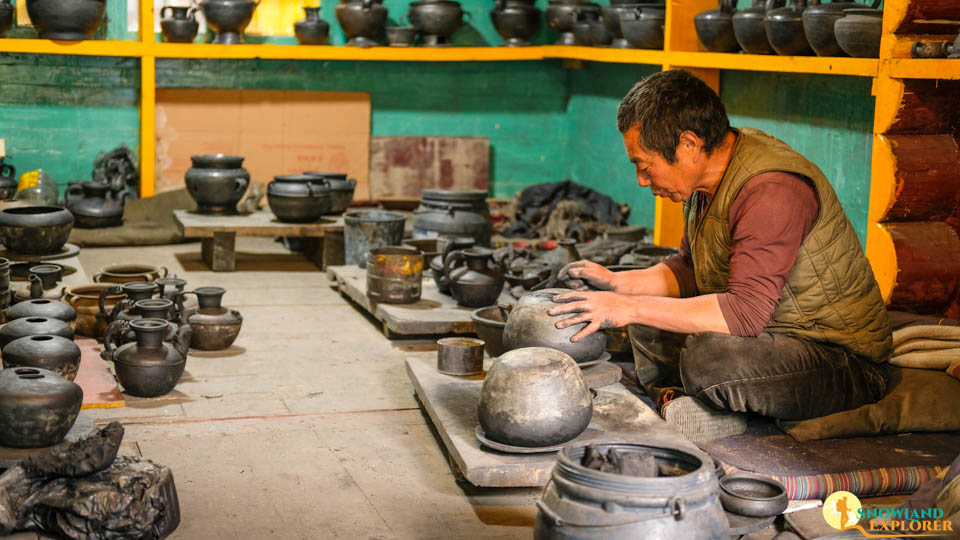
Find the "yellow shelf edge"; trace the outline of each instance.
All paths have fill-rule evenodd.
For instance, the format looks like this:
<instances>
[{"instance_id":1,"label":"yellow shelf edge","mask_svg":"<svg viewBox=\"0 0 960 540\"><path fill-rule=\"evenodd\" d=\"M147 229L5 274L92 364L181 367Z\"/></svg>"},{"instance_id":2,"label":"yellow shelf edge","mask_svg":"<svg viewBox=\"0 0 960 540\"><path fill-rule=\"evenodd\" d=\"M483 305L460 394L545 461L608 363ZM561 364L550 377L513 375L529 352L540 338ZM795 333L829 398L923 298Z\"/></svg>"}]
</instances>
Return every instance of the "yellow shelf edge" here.
<instances>
[{"instance_id":1,"label":"yellow shelf edge","mask_svg":"<svg viewBox=\"0 0 960 540\"><path fill-rule=\"evenodd\" d=\"M143 46L140 42L112 40L56 41L44 39L12 39L2 38L0 42L0 52L15 53L50 54L125 57L141 57L144 52Z\"/></svg>"},{"instance_id":2,"label":"yellow shelf edge","mask_svg":"<svg viewBox=\"0 0 960 540\"><path fill-rule=\"evenodd\" d=\"M884 61L888 69L889 75L894 78L905 79L945 79L956 80L960 79L960 59L920 59L892 58Z\"/></svg>"},{"instance_id":3,"label":"yellow shelf edge","mask_svg":"<svg viewBox=\"0 0 960 540\"><path fill-rule=\"evenodd\" d=\"M567 59L611 63L627 63L656 65L665 63L668 54L661 50L643 49L623 49L557 45L542 46L545 58Z\"/></svg>"},{"instance_id":4,"label":"yellow shelf edge","mask_svg":"<svg viewBox=\"0 0 960 540\"><path fill-rule=\"evenodd\" d=\"M763 55L751 55L735 53L689 52L683 51L671 51L669 64L683 66L735 70L778 72L875 77L878 73L879 59Z\"/></svg>"},{"instance_id":5,"label":"yellow shelf edge","mask_svg":"<svg viewBox=\"0 0 960 540\"><path fill-rule=\"evenodd\" d=\"M389 47L383 46L367 48L323 45L315 46L262 44L228 45L155 43L148 45L150 53L159 58L262 59L323 60L392 61L474 61L539 60L544 58L540 47L460 47L438 48L408 47Z\"/></svg>"}]
</instances>

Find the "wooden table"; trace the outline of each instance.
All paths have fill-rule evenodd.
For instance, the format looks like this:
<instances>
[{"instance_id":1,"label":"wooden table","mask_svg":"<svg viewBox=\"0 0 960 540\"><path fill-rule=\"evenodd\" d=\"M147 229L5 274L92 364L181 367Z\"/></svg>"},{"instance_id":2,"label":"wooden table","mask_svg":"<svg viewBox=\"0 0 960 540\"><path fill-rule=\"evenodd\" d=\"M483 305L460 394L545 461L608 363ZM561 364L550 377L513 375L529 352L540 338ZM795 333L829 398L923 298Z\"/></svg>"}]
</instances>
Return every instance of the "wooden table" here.
<instances>
[{"instance_id":1,"label":"wooden table","mask_svg":"<svg viewBox=\"0 0 960 540\"><path fill-rule=\"evenodd\" d=\"M334 264L343 264L343 216L333 216L310 223L284 223L277 220L271 211L262 210L246 215L221 216L200 214L185 210L174 210L174 218L184 238L200 238L202 242L202 258L213 271L235 271L235 236L270 237L298 237L303 239L305 256L322 268Z\"/></svg>"}]
</instances>

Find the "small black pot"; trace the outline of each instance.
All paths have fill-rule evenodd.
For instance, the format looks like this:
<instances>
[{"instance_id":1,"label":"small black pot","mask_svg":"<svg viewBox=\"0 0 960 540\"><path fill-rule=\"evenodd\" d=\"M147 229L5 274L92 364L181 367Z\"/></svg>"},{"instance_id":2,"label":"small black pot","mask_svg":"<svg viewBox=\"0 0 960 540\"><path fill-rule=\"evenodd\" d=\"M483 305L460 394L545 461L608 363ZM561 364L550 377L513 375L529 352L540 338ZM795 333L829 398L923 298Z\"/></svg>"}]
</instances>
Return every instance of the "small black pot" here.
<instances>
[{"instance_id":1,"label":"small black pot","mask_svg":"<svg viewBox=\"0 0 960 540\"><path fill-rule=\"evenodd\" d=\"M250 0L201 0L200 5L208 25L218 34L212 43L221 44L244 44L243 32L252 19L253 13L259 2Z\"/></svg>"},{"instance_id":2,"label":"small black pot","mask_svg":"<svg viewBox=\"0 0 960 540\"><path fill-rule=\"evenodd\" d=\"M735 35L744 52L751 54L774 54L774 50L767 37L763 21L767 11L764 0L755 0L752 7L735 12L732 17L732 22ZM773 9L783 7L784 0L774 0Z\"/></svg>"},{"instance_id":3,"label":"small black pot","mask_svg":"<svg viewBox=\"0 0 960 540\"><path fill-rule=\"evenodd\" d=\"M26 0L28 14L40 37L44 39L78 41L92 38L104 18L106 0Z\"/></svg>"},{"instance_id":4,"label":"small black pot","mask_svg":"<svg viewBox=\"0 0 960 540\"><path fill-rule=\"evenodd\" d=\"M783 485L772 479L746 474L734 474L725 476L719 480L720 488L719 496L723 508L729 512L743 516L763 518L779 515L787 508L788 498Z\"/></svg>"},{"instance_id":5,"label":"small black pot","mask_svg":"<svg viewBox=\"0 0 960 540\"><path fill-rule=\"evenodd\" d=\"M325 180L330 189L331 201L331 206L328 214L340 214L349 208L353 198L355 189L357 182L355 178L348 178L346 173L326 172L305 172L304 174Z\"/></svg>"},{"instance_id":6,"label":"small black pot","mask_svg":"<svg viewBox=\"0 0 960 540\"><path fill-rule=\"evenodd\" d=\"M697 35L702 44L711 52L736 52L740 50L740 46L736 39L733 28L732 17L736 3L735 0L720 0L719 8L702 12L694 16L694 24Z\"/></svg>"},{"instance_id":7,"label":"small black pot","mask_svg":"<svg viewBox=\"0 0 960 540\"><path fill-rule=\"evenodd\" d=\"M4 37L6 33L13 25L15 7L8 0L4 0L0 5L0 37Z\"/></svg>"},{"instance_id":8,"label":"small black pot","mask_svg":"<svg viewBox=\"0 0 960 540\"><path fill-rule=\"evenodd\" d=\"M52 371L70 381L75 379L81 359L81 349L71 340L57 335L34 335L16 339L4 347L2 361L4 368L24 367L33 368L40 368Z\"/></svg>"},{"instance_id":9,"label":"small black pot","mask_svg":"<svg viewBox=\"0 0 960 540\"><path fill-rule=\"evenodd\" d=\"M18 319L7 323L0 327L0 351L13 341L20 338L37 335L54 335L63 337L73 341L74 337L74 330L66 323L60 320L43 317L27 317L29 318Z\"/></svg>"},{"instance_id":10,"label":"small black pot","mask_svg":"<svg viewBox=\"0 0 960 540\"><path fill-rule=\"evenodd\" d=\"M386 38L389 46L404 47L413 45L416 38L417 30L412 26L395 26L385 28Z\"/></svg>"},{"instance_id":11,"label":"small black pot","mask_svg":"<svg viewBox=\"0 0 960 540\"><path fill-rule=\"evenodd\" d=\"M160 12L161 19L160 24L163 37L166 42L175 43L191 43L195 40L199 27L199 23L195 20L196 7L164 6ZM169 17L165 15L168 11L172 14Z\"/></svg>"},{"instance_id":12,"label":"small black pot","mask_svg":"<svg viewBox=\"0 0 960 540\"><path fill-rule=\"evenodd\" d=\"M790 56L807 56L815 55L804 33L802 18L802 13L806 8L807 0L792 0L791 6L774 9L768 9L764 18L764 27L771 46L779 55ZM772 7L775 0L767 0L767 7Z\"/></svg>"},{"instance_id":13,"label":"small black pot","mask_svg":"<svg viewBox=\"0 0 960 540\"><path fill-rule=\"evenodd\" d=\"M329 23L323 20L319 16L320 7L304 7L305 15L305 19L298 21L294 23L294 30L299 44L304 45L321 45L325 44L329 33Z\"/></svg>"},{"instance_id":14,"label":"small black pot","mask_svg":"<svg viewBox=\"0 0 960 540\"><path fill-rule=\"evenodd\" d=\"M410 22L421 35L422 45L427 47L446 46L451 45L450 39L454 32L461 26L464 13L459 3L453 0L426 0L411 3L408 14Z\"/></svg>"},{"instance_id":15,"label":"small black pot","mask_svg":"<svg viewBox=\"0 0 960 540\"><path fill-rule=\"evenodd\" d=\"M866 58L875 58L879 57L880 44L882 32L882 22L883 14L881 10L866 8L855 8L843 10L844 16L836 21L834 27L836 38L843 51L853 57Z\"/></svg>"},{"instance_id":16,"label":"small black pot","mask_svg":"<svg viewBox=\"0 0 960 540\"><path fill-rule=\"evenodd\" d=\"M619 17L621 31L630 47L645 49L662 49L664 44L664 29L665 11L660 7L645 7L631 11L627 10L620 12Z\"/></svg>"},{"instance_id":17,"label":"small black pot","mask_svg":"<svg viewBox=\"0 0 960 540\"><path fill-rule=\"evenodd\" d=\"M331 207L330 189L325 180L319 179L313 175L285 175L275 176L273 181L268 184L267 195L270 208L280 222L300 223L313 222L317 220L324 214L329 212Z\"/></svg>"},{"instance_id":18,"label":"small black pot","mask_svg":"<svg viewBox=\"0 0 960 540\"><path fill-rule=\"evenodd\" d=\"M13 368L0 371L0 446L21 448L36 448L50 446L60 442L73 426L82 405L83 391L78 385L48 370L33 368Z\"/></svg>"},{"instance_id":19,"label":"small black pot","mask_svg":"<svg viewBox=\"0 0 960 540\"><path fill-rule=\"evenodd\" d=\"M74 216L64 208L52 206L25 206L9 208L0 211L0 238L9 251L17 253L37 255L57 253L67 241L74 223Z\"/></svg>"},{"instance_id":20,"label":"small black pot","mask_svg":"<svg viewBox=\"0 0 960 540\"><path fill-rule=\"evenodd\" d=\"M243 196L250 182L250 174L242 167L243 157L221 154L191 155L192 167L185 173L185 181L188 192L198 204L197 213L220 215L236 214L236 205Z\"/></svg>"},{"instance_id":21,"label":"small black pot","mask_svg":"<svg viewBox=\"0 0 960 540\"><path fill-rule=\"evenodd\" d=\"M109 185L97 182L83 182L70 185L65 193L65 201L67 208L74 216L75 221L74 226L81 228L92 228L115 227L122 225L124 208L124 204L111 196L111 190ZM82 197L77 196L78 191L82 192Z\"/></svg>"},{"instance_id":22,"label":"small black pot","mask_svg":"<svg viewBox=\"0 0 960 540\"><path fill-rule=\"evenodd\" d=\"M498 33L504 40L500 45L512 47L530 45L529 38L536 33L540 23L540 10L530 4L512 1L498 3L496 8L491 11L491 20Z\"/></svg>"},{"instance_id":23,"label":"small black pot","mask_svg":"<svg viewBox=\"0 0 960 540\"><path fill-rule=\"evenodd\" d=\"M382 0L341 0L340 4L335 7L335 14L340 26L348 40L346 46L370 47L378 45L378 39L384 28L388 11L382 4Z\"/></svg>"}]
</instances>

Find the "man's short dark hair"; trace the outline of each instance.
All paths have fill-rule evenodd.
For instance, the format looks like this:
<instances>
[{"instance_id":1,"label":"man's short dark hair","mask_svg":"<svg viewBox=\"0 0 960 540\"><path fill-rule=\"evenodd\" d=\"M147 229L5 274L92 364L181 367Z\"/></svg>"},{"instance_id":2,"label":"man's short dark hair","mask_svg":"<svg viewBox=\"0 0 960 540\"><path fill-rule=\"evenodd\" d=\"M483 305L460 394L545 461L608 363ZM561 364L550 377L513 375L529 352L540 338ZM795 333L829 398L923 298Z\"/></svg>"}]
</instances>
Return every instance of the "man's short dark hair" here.
<instances>
[{"instance_id":1,"label":"man's short dark hair","mask_svg":"<svg viewBox=\"0 0 960 540\"><path fill-rule=\"evenodd\" d=\"M692 131L704 142L704 151L711 152L722 142L730 127L725 108L717 93L700 79L682 70L671 70L650 75L636 83L623 99L618 110L618 127L622 134L635 125L640 127L639 144L646 151L659 153L669 163L674 163L680 134L685 131Z\"/></svg>"}]
</instances>

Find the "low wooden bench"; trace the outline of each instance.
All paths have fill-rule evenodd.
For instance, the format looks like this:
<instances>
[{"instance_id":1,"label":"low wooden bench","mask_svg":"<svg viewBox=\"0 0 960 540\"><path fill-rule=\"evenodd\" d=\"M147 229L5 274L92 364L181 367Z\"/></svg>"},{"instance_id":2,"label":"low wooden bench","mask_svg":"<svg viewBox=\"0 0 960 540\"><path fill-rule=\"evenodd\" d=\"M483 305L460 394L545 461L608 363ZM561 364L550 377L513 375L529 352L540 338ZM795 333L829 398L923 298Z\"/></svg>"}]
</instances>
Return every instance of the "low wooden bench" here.
<instances>
[{"instance_id":1,"label":"low wooden bench","mask_svg":"<svg viewBox=\"0 0 960 540\"><path fill-rule=\"evenodd\" d=\"M304 255L322 269L329 265L344 263L343 233L343 216L333 216L310 223L280 223L271 212L262 210L246 215L218 216L200 214L185 210L174 210L174 217L184 238L200 238L202 242L202 258L213 271L224 272L235 271L235 240L237 236L266 237L302 237L304 244Z\"/></svg>"}]
</instances>

